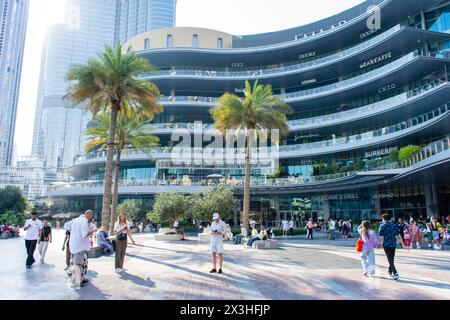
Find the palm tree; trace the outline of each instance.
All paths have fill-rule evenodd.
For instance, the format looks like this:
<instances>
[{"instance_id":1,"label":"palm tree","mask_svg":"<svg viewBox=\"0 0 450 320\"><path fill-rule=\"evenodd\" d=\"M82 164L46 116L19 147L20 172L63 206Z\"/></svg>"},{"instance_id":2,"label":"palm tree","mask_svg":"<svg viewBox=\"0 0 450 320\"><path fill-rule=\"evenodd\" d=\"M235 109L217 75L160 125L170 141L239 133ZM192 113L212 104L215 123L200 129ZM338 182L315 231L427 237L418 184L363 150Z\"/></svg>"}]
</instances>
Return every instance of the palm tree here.
<instances>
[{"instance_id":1,"label":"palm tree","mask_svg":"<svg viewBox=\"0 0 450 320\"><path fill-rule=\"evenodd\" d=\"M146 125L150 120L145 117L141 117L132 113L128 114L123 111L119 113L117 120L115 145L116 153L116 160L114 170L114 187L112 199L111 221L114 222L116 218L118 199L118 193L122 150L129 148L137 149L145 152L158 145L159 138L151 134L152 128ZM90 127L86 131L86 135L90 137L91 141L85 147L85 152L90 152L94 150L105 149L107 144L111 119L109 113L100 113L95 119L95 125ZM113 222L110 225L110 232L112 232L113 226Z\"/></svg>"},{"instance_id":2,"label":"palm tree","mask_svg":"<svg viewBox=\"0 0 450 320\"><path fill-rule=\"evenodd\" d=\"M162 112L162 107L158 104L159 90L154 84L137 78L141 75L154 69L147 60L138 57L131 51L123 52L118 42L115 47L106 46L104 52L99 54L97 58L90 59L86 64L74 66L68 73L68 79L70 83L67 97L77 104L87 102L86 109L92 112L94 116L103 111L110 110L110 124L107 145L107 157L105 167L105 172L102 214L102 226L108 228L110 224L111 200L112 172L115 134L118 114L122 109L127 109L127 112L149 115Z\"/></svg>"},{"instance_id":3,"label":"palm tree","mask_svg":"<svg viewBox=\"0 0 450 320\"><path fill-rule=\"evenodd\" d=\"M291 114L293 111L283 100L273 95L272 87L269 85L260 85L257 80L252 87L247 80L245 83L244 98L242 99L236 95L227 93L219 98L218 105L211 109L210 112L215 122L215 126L223 135L228 130L244 130L246 137L246 167L244 185L244 200L243 221L244 227L248 229L249 225L250 193L250 175L251 165L252 143L255 137L252 133L252 130L265 129L273 130L278 129L282 137L288 134L287 114Z\"/></svg>"}]
</instances>

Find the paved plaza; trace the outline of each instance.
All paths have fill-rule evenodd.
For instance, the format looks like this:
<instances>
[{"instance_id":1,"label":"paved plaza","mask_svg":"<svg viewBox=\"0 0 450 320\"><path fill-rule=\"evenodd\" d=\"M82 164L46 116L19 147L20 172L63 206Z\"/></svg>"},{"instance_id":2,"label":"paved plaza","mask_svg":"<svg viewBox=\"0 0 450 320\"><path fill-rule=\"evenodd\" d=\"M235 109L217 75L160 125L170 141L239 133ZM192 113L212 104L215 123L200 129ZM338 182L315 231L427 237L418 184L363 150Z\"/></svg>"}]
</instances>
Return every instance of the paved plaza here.
<instances>
[{"instance_id":1,"label":"paved plaza","mask_svg":"<svg viewBox=\"0 0 450 320\"><path fill-rule=\"evenodd\" d=\"M119 275L114 272L114 256L89 259L89 276L92 282L79 290L70 288L64 268L65 264L64 252L61 251L64 232L60 230L54 234L54 242L50 245L45 264L37 264L30 270L25 269L25 249L23 239L0 240L0 299L62 300L66 299L109 300L206 300L277 299L300 300L335 299L353 300L382 299L450 299L450 250L398 250L396 262L401 277L398 282L387 278L387 261L381 249L376 251L377 272L374 278L363 277L358 254L354 249L355 239L338 240L333 242L323 239L308 242L304 240L283 241L279 250L261 250L247 249L227 242L226 247L224 274L209 274L210 264L209 245L200 243L193 237L183 242L156 242L151 234L135 234L136 245L129 245L125 262L126 273Z\"/></svg>"}]
</instances>

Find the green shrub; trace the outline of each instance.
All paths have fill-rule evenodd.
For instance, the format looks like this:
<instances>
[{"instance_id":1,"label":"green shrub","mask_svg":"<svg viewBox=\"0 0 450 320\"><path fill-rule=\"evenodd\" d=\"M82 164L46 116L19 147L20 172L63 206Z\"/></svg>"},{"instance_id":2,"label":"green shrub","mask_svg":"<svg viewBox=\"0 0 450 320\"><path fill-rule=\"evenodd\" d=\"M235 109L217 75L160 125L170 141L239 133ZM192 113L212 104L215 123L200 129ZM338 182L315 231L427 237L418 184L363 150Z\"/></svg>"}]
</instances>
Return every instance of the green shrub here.
<instances>
[{"instance_id":1,"label":"green shrub","mask_svg":"<svg viewBox=\"0 0 450 320\"><path fill-rule=\"evenodd\" d=\"M399 152L399 160L401 161L407 159L421 150L421 147L416 145L408 145L408 146L401 148Z\"/></svg>"},{"instance_id":2,"label":"green shrub","mask_svg":"<svg viewBox=\"0 0 450 320\"><path fill-rule=\"evenodd\" d=\"M12 211L7 211L3 214L0 214L0 220L8 225L18 224L18 225L22 226L24 223L26 219L25 215L23 213L19 213Z\"/></svg>"}]
</instances>

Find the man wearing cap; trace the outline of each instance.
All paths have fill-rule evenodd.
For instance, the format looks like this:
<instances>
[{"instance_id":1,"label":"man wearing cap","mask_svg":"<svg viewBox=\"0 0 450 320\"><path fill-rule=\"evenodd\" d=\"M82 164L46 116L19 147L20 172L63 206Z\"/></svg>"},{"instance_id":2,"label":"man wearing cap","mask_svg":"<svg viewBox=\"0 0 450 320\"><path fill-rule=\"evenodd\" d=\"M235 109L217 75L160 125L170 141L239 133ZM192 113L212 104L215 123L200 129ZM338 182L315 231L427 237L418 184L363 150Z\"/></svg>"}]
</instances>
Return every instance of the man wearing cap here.
<instances>
[{"instance_id":1,"label":"man wearing cap","mask_svg":"<svg viewBox=\"0 0 450 320\"><path fill-rule=\"evenodd\" d=\"M42 223L38 218L37 212L32 212L31 219L26 220L24 227L25 232L26 231L25 241L25 245L27 252L26 268L31 268L35 261L34 257L34 253L36 248L37 242L39 238L40 230Z\"/></svg>"},{"instance_id":2,"label":"man wearing cap","mask_svg":"<svg viewBox=\"0 0 450 320\"><path fill-rule=\"evenodd\" d=\"M216 258L218 253L219 257L220 267L218 273L222 275L223 255L223 239L224 233L225 235L227 231L226 224L222 221L221 221L219 213L214 213L213 217L213 221L210 228L211 232L211 250L213 262L213 268L209 273L217 273L216 264Z\"/></svg>"}]
</instances>

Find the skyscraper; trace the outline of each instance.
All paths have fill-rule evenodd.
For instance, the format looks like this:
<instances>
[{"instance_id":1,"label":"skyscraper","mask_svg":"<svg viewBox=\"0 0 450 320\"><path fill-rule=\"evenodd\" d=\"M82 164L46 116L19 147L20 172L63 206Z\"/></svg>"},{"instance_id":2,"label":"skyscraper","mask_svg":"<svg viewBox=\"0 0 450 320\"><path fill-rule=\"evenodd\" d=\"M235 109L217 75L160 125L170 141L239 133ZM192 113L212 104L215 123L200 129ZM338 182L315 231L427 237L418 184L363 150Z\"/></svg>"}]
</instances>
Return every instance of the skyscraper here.
<instances>
[{"instance_id":1,"label":"skyscraper","mask_svg":"<svg viewBox=\"0 0 450 320\"><path fill-rule=\"evenodd\" d=\"M82 154L86 140L84 133L87 123L91 117L88 113L84 112L82 106L74 106L62 98L66 93L68 84L65 77L73 64L84 63L103 49L105 44L113 45L117 40L122 43L134 36L144 31L166 27L173 27L175 23L175 14L176 0L67 0L65 24L51 27L48 32L42 56L40 80L36 111L32 153L43 156L47 167L55 171L72 166L75 156Z\"/></svg>"},{"instance_id":2,"label":"skyscraper","mask_svg":"<svg viewBox=\"0 0 450 320\"><path fill-rule=\"evenodd\" d=\"M7 166L11 164L16 116L18 100L23 56L27 23L28 16L29 0L0 0L0 91L1 95L0 104L0 166Z\"/></svg>"}]
</instances>

